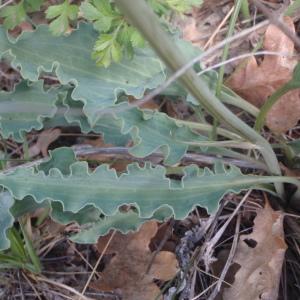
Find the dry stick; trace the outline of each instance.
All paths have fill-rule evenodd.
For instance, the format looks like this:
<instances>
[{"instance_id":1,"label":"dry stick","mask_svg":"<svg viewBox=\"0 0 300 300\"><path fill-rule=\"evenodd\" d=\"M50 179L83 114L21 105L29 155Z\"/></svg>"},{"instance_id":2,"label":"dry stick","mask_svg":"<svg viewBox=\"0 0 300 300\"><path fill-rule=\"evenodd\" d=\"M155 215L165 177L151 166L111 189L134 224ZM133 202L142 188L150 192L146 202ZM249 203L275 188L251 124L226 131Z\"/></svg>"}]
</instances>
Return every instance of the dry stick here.
<instances>
[{"instance_id":1,"label":"dry stick","mask_svg":"<svg viewBox=\"0 0 300 300\"><path fill-rule=\"evenodd\" d=\"M4 3L5 4L0 5L0 10L6 6L14 2L14 0L10 0Z\"/></svg>"},{"instance_id":2,"label":"dry stick","mask_svg":"<svg viewBox=\"0 0 300 300\"><path fill-rule=\"evenodd\" d=\"M160 242L157 248L153 253L149 263L148 264L145 274L149 274L149 272L158 253L160 252L167 241L171 236L172 235L173 227L175 223L175 221L173 218L170 222L170 227L168 231L165 234L163 238Z\"/></svg>"},{"instance_id":3,"label":"dry stick","mask_svg":"<svg viewBox=\"0 0 300 300\"><path fill-rule=\"evenodd\" d=\"M283 22L281 18L275 13L274 13L271 11L263 4L258 0L251 0L255 5L269 20L272 23L277 27L284 33L299 47L300 47L300 40L295 33L290 30Z\"/></svg>"},{"instance_id":4,"label":"dry stick","mask_svg":"<svg viewBox=\"0 0 300 300\"><path fill-rule=\"evenodd\" d=\"M75 145L71 148L74 150L76 156L79 157L90 155L98 154L105 155L120 155L126 158L136 161L141 161L150 160L153 158L159 158L163 159L163 153L155 152L148 156L143 158L139 158L135 157L129 153L130 148L124 147L111 147L107 148L97 147L93 147L89 145ZM262 162L257 160L253 160L245 161L237 159L231 158L222 158L222 161L226 164L233 164L239 167L246 168L262 170L267 171L267 166ZM186 153L182 158L182 163L195 163L214 164L217 159L221 159L215 156L193 153ZM40 159L23 164L13 167L7 169L1 172L0 174L7 175L13 172L19 168L26 168L35 167L48 160L49 160L48 156L47 158Z\"/></svg>"},{"instance_id":5,"label":"dry stick","mask_svg":"<svg viewBox=\"0 0 300 300\"><path fill-rule=\"evenodd\" d=\"M205 248L205 252L203 255L203 257L204 261L209 262L213 252L213 249L214 247L221 237L231 221L232 221L233 217L237 214L239 210L244 203L245 202L252 191L253 190L248 190L248 191L242 199L234 211L223 225L218 231L216 235L208 242ZM209 265L207 262L206 265Z\"/></svg>"},{"instance_id":6,"label":"dry stick","mask_svg":"<svg viewBox=\"0 0 300 300\"><path fill-rule=\"evenodd\" d=\"M30 286L34 292L36 296L39 300L42 300L42 298L41 298L39 293L33 284L25 274L25 273L22 272L22 275L27 282Z\"/></svg>"},{"instance_id":7,"label":"dry stick","mask_svg":"<svg viewBox=\"0 0 300 300\"><path fill-rule=\"evenodd\" d=\"M234 10L235 6L233 6L222 21L221 22L211 36L207 42L204 46L203 49L206 50L210 45L214 39L215 37L226 22L229 18Z\"/></svg>"},{"instance_id":8,"label":"dry stick","mask_svg":"<svg viewBox=\"0 0 300 300\"><path fill-rule=\"evenodd\" d=\"M36 276L29 274L28 275L29 277L36 281L41 281L50 284L54 286L56 286L69 291L77 296L81 297L82 300L92 300L91 298L84 296L79 292L75 289L71 287L61 283L57 282L53 280L51 280L45 277L40 276Z\"/></svg>"},{"instance_id":9,"label":"dry stick","mask_svg":"<svg viewBox=\"0 0 300 300\"><path fill-rule=\"evenodd\" d=\"M163 153L155 152L148 156L144 158L137 158L131 155L129 152L130 149L126 147L111 147L107 148L97 147L92 147L89 145L77 145L72 147L75 152L76 156L84 156L96 154L107 155L121 155L133 160L140 161L150 160L154 158L159 158L163 159ZM182 161L184 163L197 163L214 164L217 158L219 157L200 154L192 153L187 153L183 156ZM252 160L246 161L230 158L221 158L225 164L234 164L240 167L242 167L254 169L267 170L267 168L265 164L261 162Z\"/></svg>"},{"instance_id":10,"label":"dry stick","mask_svg":"<svg viewBox=\"0 0 300 300\"><path fill-rule=\"evenodd\" d=\"M225 278L234 258L235 253L237 248L239 233L239 232L241 217L239 214L237 218L235 234L231 249L225 265L223 269L219 279L217 285L214 289L208 300L212 300L215 299L215 298L220 291L222 285L225 279Z\"/></svg>"},{"instance_id":11,"label":"dry stick","mask_svg":"<svg viewBox=\"0 0 300 300\"><path fill-rule=\"evenodd\" d=\"M91 270L93 270L93 266L90 263L83 255L79 250L77 250L75 246L73 245L75 244L70 244L72 243L68 240L67 239L68 244L72 247L73 247L73 249L80 257L87 265ZM100 274L97 272L94 273L96 274L98 278L100 278ZM87 273L89 273L88 271Z\"/></svg>"},{"instance_id":12,"label":"dry stick","mask_svg":"<svg viewBox=\"0 0 300 300\"><path fill-rule=\"evenodd\" d=\"M297 57L300 55L298 54L293 54L285 52L279 52L263 50L264 51L251 52L242 54L231 58L221 62L213 65L197 73L199 76L209 71L217 68L224 65L235 61L238 60L249 57L263 55L280 56L293 57Z\"/></svg>"},{"instance_id":13,"label":"dry stick","mask_svg":"<svg viewBox=\"0 0 300 300\"><path fill-rule=\"evenodd\" d=\"M104 249L95 265L93 270L84 287L81 293L82 298L83 296L84 298L84 294L90 283L102 259L110 244L116 233L116 230L114 230L111 235ZM81 300L81 296L80 298L79 300Z\"/></svg>"}]
</instances>

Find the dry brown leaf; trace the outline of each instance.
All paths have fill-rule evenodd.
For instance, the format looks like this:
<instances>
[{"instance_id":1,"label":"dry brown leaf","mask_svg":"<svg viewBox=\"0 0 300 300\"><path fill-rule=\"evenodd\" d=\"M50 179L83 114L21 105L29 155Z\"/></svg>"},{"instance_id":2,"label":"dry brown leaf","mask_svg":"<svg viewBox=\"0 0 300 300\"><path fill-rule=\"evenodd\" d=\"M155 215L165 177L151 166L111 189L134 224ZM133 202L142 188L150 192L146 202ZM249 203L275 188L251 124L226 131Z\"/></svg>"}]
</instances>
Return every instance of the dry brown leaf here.
<instances>
[{"instance_id":1,"label":"dry brown leaf","mask_svg":"<svg viewBox=\"0 0 300 300\"><path fill-rule=\"evenodd\" d=\"M278 211L274 211L267 203L265 208L258 211L254 223L253 233L246 235L241 235L233 262L239 264L240 268L235 275L235 279L233 285L229 288L224 289L223 300L263 300L271 300L277 299L278 290L283 260L287 246L284 240L283 225L283 214Z\"/></svg>"},{"instance_id":2,"label":"dry brown leaf","mask_svg":"<svg viewBox=\"0 0 300 300\"><path fill-rule=\"evenodd\" d=\"M39 155L41 152L45 158L48 154L48 149L49 145L57 139L58 139L61 133L61 129L55 128L57 129L49 129L42 131L38 137L37 142L29 148L29 157L33 157Z\"/></svg>"},{"instance_id":3,"label":"dry brown leaf","mask_svg":"<svg viewBox=\"0 0 300 300\"><path fill-rule=\"evenodd\" d=\"M175 275L177 271L177 260L173 253L165 251L160 251L155 258L148 274L145 273L153 254L148 247L151 240L156 234L158 229L158 225L155 221L151 221L142 225L139 231L134 233L130 233L126 235L120 233L116 233L105 254L114 254L114 256L102 274L102 278L90 286L96 289L103 291L121 291L122 300L153 300L159 295L160 290L152 279L159 279L165 281L172 279ZM97 246L99 253L103 251L110 236L109 235L99 239Z\"/></svg>"},{"instance_id":4,"label":"dry brown leaf","mask_svg":"<svg viewBox=\"0 0 300 300\"><path fill-rule=\"evenodd\" d=\"M294 68L297 63L296 59L289 56L279 56L267 55L259 66L254 56L241 63L236 70L227 81L226 84L248 101L260 108L268 98L273 93L292 78ZM300 88L286 94L274 105L267 115L266 122L267 126L275 133L283 133L294 126L300 118ZM266 31L264 39L264 49L270 51L285 53L290 54L294 54L294 43L279 29L275 25L270 25ZM291 31L295 32L295 27L291 18L285 16L284 21Z\"/></svg>"}]
</instances>

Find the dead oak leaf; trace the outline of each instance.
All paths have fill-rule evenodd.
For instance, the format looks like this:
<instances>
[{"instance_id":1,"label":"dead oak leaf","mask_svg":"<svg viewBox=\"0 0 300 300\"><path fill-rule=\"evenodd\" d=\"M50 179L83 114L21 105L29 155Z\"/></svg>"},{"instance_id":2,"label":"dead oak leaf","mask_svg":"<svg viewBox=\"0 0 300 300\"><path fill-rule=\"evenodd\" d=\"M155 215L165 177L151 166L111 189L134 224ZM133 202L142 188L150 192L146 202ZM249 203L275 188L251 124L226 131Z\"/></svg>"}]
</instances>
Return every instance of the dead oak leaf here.
<instances>
[{"instance_id":1,"label":"dead oak leaf","mask_svg":"<svg viewBox=\"0 0 300 300\"><path fill-rule=\"evenodd\" d=\"M266 55L259 66L254 56L244 61L238 66L236 70L229 78L226 83L231 88L245 99L258 107L262 106L271 94L286 83L292 78L294 68L297 63L296 59L290 56L282 56ZM279 134L283 133L294 126L300 118L300 89L296 89L282 96L267 114L266 121L267 126L274 132ZM273 25L269 25L266 31L264 39L264 50L283 53L291 55L294 54L294 43L279 29ZM292 32L296 32L292 18L286 17L283 19Z\"/></svg>"},{"instance_id":2,"label":"dead oak leaf","mask_svg":"<svg viewBox=\"0 0 300 300\"><path fill-rule=\"evenodd\" d=\"M266 207L258 211L254 223L253 233L246 235L241 235L233 262L239 264L240 268L235 275L235 279L233 285L229 288L224 289L223 300L242 300L277 299L277 297L282 265L287 246L284 240L283 225L283 213L278 211L274 211L267 203Z\"/></svg>"},{"instance_id":3,"label":"dead oak leaf","mask_svg":"<svg viewBox=\"0 0 300 300\"><path fill-rule=\"evenodd\" d=\"M160 294L160 290L157 285L153 282L153 279L159 279L163 281L167 281L173 278L178 270L176 257L173 253L165 251L160 251L155 258L149 272L146 274L147 269L153 254L148 247L151 240L156 234L158 229L158 225L155 221L151 221L142 225L139 231L134 233L130 233L126 235L120 233L116 233L108 247L106 254L114 254L114 256L106 267L102 275L101 279L90 285L95 289L105 291L120 291L123 300L153 300ZM110 235L108 235L99 239L97 247L100 253L104 250Z\"/></svg>"},{"instance_id":4,"label":"dead oak leaf","mask_svg":"<svg viewBox=\"0 0 300 300\"><path fill-rule=\"evenodd\" d=\"M39 155L41 152L44 158L48 155L48 149L51 143L55 141L59 138L61 134L61 130L59 128L56 128L52 129L47 129L41 132L38 137L37 142L29 148L29 157L33 157Z\"/></svg>"}]
</instances>

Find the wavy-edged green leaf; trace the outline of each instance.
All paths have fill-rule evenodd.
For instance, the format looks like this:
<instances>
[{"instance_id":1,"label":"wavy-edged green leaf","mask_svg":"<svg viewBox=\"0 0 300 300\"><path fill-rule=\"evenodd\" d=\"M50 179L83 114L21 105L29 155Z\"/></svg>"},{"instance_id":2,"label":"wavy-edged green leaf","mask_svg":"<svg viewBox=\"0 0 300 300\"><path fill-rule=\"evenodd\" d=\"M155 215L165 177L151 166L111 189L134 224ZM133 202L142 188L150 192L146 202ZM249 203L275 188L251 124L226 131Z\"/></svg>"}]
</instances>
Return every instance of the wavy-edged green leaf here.
<instances>
[{"instance_id":1,"label":"wavy-edged green leaf","mask_svg":"<svg viewBox=\"0 0 300 300\"><path fill-rule=\"evenodd\" d=\"M90 173L86 162L77 162L71 165L71 175L65 176L57 169L51 169L48 176L43 172L35 172L33 168L18 169L6 175L0 174L0 184L9 190L17 199L21 199L28 195L33 196L38 203L46 199L60 201L66 211L77 212L88 205L93 205L107 215L114 215L121 205L134 205L139 211L140 217L145 218L151 217L155 211L161 207L171 207L176 219L183 219L197 205L204 207L210 213L217 211L220 198L229 191L237 193L244 189L253 188L259 184L273 182L274 177L267 177L243 175L238 168L232 167L228 170L223 169L222 173L215 173L207 169L201 170L195 167L185 167L185 175L182 181L176 181L165 177L166 170L161 166L153 167L147 164L142 169L136 164L129 165L127 172L118 177L115 170L108 169L108 165L102 165Z\"/></svg>"},{"instance_id":2,"label":"wavy-edged green leaf","mask_svg":"<svg viewBox=\"0 0 300 300\"><path fill-rule=\"evenodd\" d=\"M70 174L70 166L77 161L74 152L71 148L65 147L61 147L63 148L57 148L49 152L49 158L47 161L43 162L38 166L38 170L42 171L46 174L48 175L50 170L53 168L55 168L59 169L62 174L66 175Z\"/></svg>"},{"instance_id":3,"label":"wavy-edged green leaf","mask_svg":"<svg viewBox=\"0 0 300 300\"><path fill-rule=\"evenodd\" d=\"M99 118L92 128L83 115L78 115L78 110L74 110L74 101L69 103L69 108L65 115L68 122L77 122L84 132L100 132L104 134L105 141L111 143L121 142L128 141L128 134L132 136L133 144L129 151L134 156L144 158L160 148L165 156L165 163L171 165L177 163L187 151L188 147L187 142L203 141L207 138L199 134L194 133L191 129L186 126L178 125L175 120L169 117L164 113L156 111L142 111L137 108L124 111L114 117L110 115L104 115ZM128 107L125 104L118 107L120 109ZM124 139L120 138L121 133Z\"/></svg>"},{"instance_id":4,"label":"wavy-edged green leaf","mask_svg":"<svg viewBox=\"0 0 300 300\"><path fill-rule=\"evenodd\" d=\"M93 243L97 241L98 237L106 234L111 229L115 229L127 234L128 230L137 230L141 224L150 219L143 219L138 216L138 213L131 210L127 212L118 212L112 216L101 216L101 211L90 204L76 213L64 210L63 205L59 202L51 202L51 218L55 221L61 224L68 224L76 221L80 226L80 232L71 236L72 240L79 243ZM43 170L47 175L52 167L57 166L62 173L62 174L66 175L70 174L70 165L76 161L74 153L70 148L62 147L64 148L58 148L50 152L50 159L46 162L38 166L38 170ZM172 215L172 211L168 208L160 209L152 217L159 221L163 221ZM30 201L25 201L26 197L23 201L17 201L26 205L32 203L33 199ZM34 203L33 207L40 204Z\"/></svg>"},{"instance_id":5,"label":"wavy-edged green leaf","mask_svg":"<svg viewBox=\"0 0 300 300\"><path fill-rule=\"evenodd\" d=\"M94 223L86 224L81 227L81 231L71 236L70 238L73 242L82 243L96 243L99 237L107 234L110 230L114 229L119 231L124 234L126 234L131 231L135 231L139 229L141 225L149 220L149 218L141 218L137 212L131 210L127 212L118 212L112 216L104 216L100 219ZM168 208L161 208L155 213L151 219L154 219L160 221L164 221L172 215L172 211Z\"/></svg>"},{"instance_id":6,"label":"wavy-edged green leaf","mask_svg":"<svg viewBox=\"0 0 300 300\"><path fill-rule=\"evenodd\" d=\"M13 226L14 218L9 209L13 206L14 200L11 195L11 194L5 191L1 191L1 188L0 190L0 250L2 250L6 249L10 246L10 242L6 234L7 229L8 229Z\"/></svg>"},{"instance_id":7,"label":"wavy-edged green leaf","mask_svg":"<svg viewBox=\"0 0 300 300\"><path fill-rule=\"evenodd\" d=\"M101 219L101 211L93 206L89 205L85 207L76 213L71 212L69 211L65 211L61 203L57 202L52 202L51 205L52 209L51 214L51 218L55 221L61 224L65 225L71 223L76 222L80 225L83 225L88 223L90 224L95 222L99 222Z\"/></svg>"},{"instance_id":8,"label":"wavy-edged green leaf","mask_svg":"<svg viewBox=\"0 0 300 300\"><path fill-rule=\"evenodd\" d=\"M24 134L34 129L39 130L43 128L42 118L55 116L56 108L55 103L58 98L58 94L52 91L45 92L43 88L43 83L41 80L29 85L24 81L17 86L14 92L0 92L0 132L3 138L7 138L11 137L18 142L24 141Z\"/></svg>"},{"instance_id":9,"label":"wavy-edged green leaf","mask_svg":"<svg viewBox=\"0 0 300 300\"><path fill-rule=\"evenodd\" d=\"M123 133L131 132L130 133L133 139L134 144L129 151L134 157L144 157L159 149L163 152L165 159L165 163L171 165L177 163L187 151L188 147L187 141L203 141L207 138L193 132L186 126L177 125L175 120L160 112L154 111L153 112L141 111L138 109L132 109L132 110L125 112L120 115L123 123L122 130Z\"/></svg>"},{"instance_id":10,"label":"wavy-edged green leaf","mask_svg":"<svg viewBox=\"0 0 300 300\"><path fill-rule=\"evenodd\" d=\"M189 127L177 124L176 120L169 117L163 113L155 111L142 111L138 108L126 110L126 104L121 104L116 108L122 111L114 116L105 114L98 118L94 126L91 126L87 118L83 112L83 103L80 101L74 101L70 95L73 90L62 88L48 91L47 93L43 91L42 82L35 83L29 86L24 82L17 87L16 93L3 93L4 104L1 103L1 93L0 97L0 129L4 138L6 138L12 135L16 141L21 141L25 132L35 129L42 129L43 127L70 126L80 126L83 133L95 132L103 134L106 142L118 146L125 146L132 138L133 144L129 152L134 156L144 158L158 149L162 150L165 157L165 163L172 165L178 162L187 151L189 142L203 141L208 138L199 134L194 133ZM53 111L57 111L56 115L52 118L45 117L51 115ZM6 95L10 96L10 102L7 100ZM211 149L209 151L215 154L216 152Z\"/></svg>"},{"instance_id":11,"label":"wavy-edged green leaf","mask_svg":"<svg viewBox=\"0 0 300 300\"><path fill-rule=\"evenodd\" d=\"M37 80L42 70L51 71L56 67L56 75L62 84L73 82L76 86L72 95L73 99L78 100L82 100L85 104L84 110L89 119L93 120L96 111L114 104L119 94L123 92L138 98L142 97L146 89L156 87L165 77L163 72L164 68L159 60L150 49L139 50L132 60L126 59L117 64L112 64L109 68L105 69L97 67L91 57L90 52L97 37L97 33L93 29L91 24L87 24L81 23L78 29L68 36L54 37L49 33L47 26L39 26L35 32L25 32L14 42L9 40L3 27L0 27L0 54L12 55L12 65L15 67L19 66L23 78L33 81Z\"/></svg>"}]
</instances>

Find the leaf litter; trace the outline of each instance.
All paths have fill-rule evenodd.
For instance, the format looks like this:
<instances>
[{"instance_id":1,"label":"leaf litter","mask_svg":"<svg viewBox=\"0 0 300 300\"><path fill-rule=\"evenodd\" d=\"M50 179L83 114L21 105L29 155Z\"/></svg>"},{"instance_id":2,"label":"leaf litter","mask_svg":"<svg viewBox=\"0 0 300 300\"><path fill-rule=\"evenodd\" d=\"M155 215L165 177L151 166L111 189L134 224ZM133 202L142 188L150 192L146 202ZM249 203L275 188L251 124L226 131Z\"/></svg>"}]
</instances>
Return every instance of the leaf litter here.
<instances>
[{"instance_id":1,"label":"leaf litter","mask_svg":"<svg viewBox=\"0 0 300 300\"><path fill-rule=\"evenodd\" d=\"M153 280L156 279L163 281L171 280L176 274L178 270L178 263L174 253L166 251L162 251L158 252L149 269L149 265L152 261L153 254L149 247L151 240L156 234L158 230L158 224L153 220L142 225L138 232L132 233L125 235L117 232L108 247L105 254L109 254L114 255L111 260L105 268L100 279L92 283L91 287L101 291L119 291L123 300L153 300L160 295L160 289ZM97 246L98 251L102 253L109 239L111 234L110 234L99 239ZM157 299L163 299L162 296Z\"/></svg>"},{"instance_id":2,"label":"leaf litter","mask_svg":"<svg viewBox=\"0 0 300 300\"><path fill-rule=\"evenodd\" d=\"M234 282L231 287L224 290L223 296L223 300L242 300L277 299L282 266L287 246L284 239L283 224L283 212L273 210L267 202L265 207L258 210L254 223L253 232L250 234L245 234L240 236L235 256L233 262L239 265L240 268L235 275Z\"/></svg>"},{"instance_id":3,"label":"leaf litter","mask_svg":"<svg viewBox=\"0 0 300 300\"><path fill-rule=\"evenodd\" d=\"M229 78L226 83L231 88L246 100L260 108L270 96L292 78L293 72L298 60L292 56L294 53L294 43L277 27L273 25L269 25L265 33L263 46L264 50L287 54L286 56L280 55L266 55L260 65L253 56L240 63L233 74ZM296 89L285 94L274 105L268 113L266 119L266 125L275 133L280 134L295 126L300 118L300 89ZM295 27L292 19L288 17L284 18L285 23L293 33L295 31Z\"/></svg>"}]
</instances>

